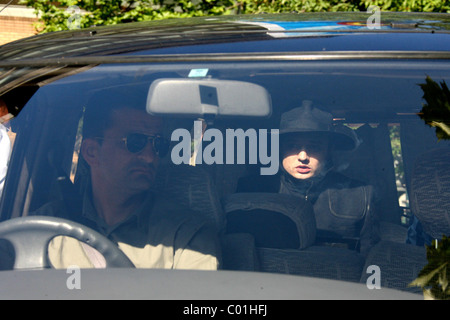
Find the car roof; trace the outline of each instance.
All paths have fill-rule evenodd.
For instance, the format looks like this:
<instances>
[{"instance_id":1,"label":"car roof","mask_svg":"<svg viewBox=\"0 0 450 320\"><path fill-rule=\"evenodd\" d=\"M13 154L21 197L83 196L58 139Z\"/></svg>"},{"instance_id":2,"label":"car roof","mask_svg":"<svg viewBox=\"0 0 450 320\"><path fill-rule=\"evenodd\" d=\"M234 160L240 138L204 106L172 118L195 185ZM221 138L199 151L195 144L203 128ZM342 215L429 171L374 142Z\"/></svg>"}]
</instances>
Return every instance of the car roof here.
<instances>
[{"instance_id":1,"label":"car roof","mask_svg":"<svg viewBox=\"0 0 450 320\"><path fill-rule=\"evenodd\" d=\"M344 50L361 51L373 50L438 51L450 51L450 14L396 13L380 12L380 27L368 29L367 22L371 15L367 13L340 12L334 13L273 14L257 15L234 15L180 19L172 19L132 23L42 34L13 42L0 47L0 64L4 66L21 60L66 59L70 58L135 54L142 51L146 54L166 53L199 53L198 47L203 46L201 52L215 53L244 52L311 51L340 51ZM286 45L295 42L291 39L302 39L302 44ZM242 43L252 43L259 40L258 46L252 45L242 46ZM284 40L284 45L279 44ZM417 40L411 41L412 37Z\"/></svg>"},{"instance_id":2,"label":"car roof","mask_svg":"<svg viewBox=\"0 0 450 320\"><path fill-rule=\"evenodd\" d=\"M65 31L42 34L12 42L0 47L0 68L4 70L0 82L0 97L10 93L16 101L18 96L31 96L39 85L81 70L105 63L152 63L202 61L262 61L360 59L450 59L450 14L432 13L402 13L380 12L380 26L370 29L366 23L373 15L363 12L305 13L215 16L140 22ZM13 93L14 89L20 87L28 93Z\"/></svg>"}]
</instances>

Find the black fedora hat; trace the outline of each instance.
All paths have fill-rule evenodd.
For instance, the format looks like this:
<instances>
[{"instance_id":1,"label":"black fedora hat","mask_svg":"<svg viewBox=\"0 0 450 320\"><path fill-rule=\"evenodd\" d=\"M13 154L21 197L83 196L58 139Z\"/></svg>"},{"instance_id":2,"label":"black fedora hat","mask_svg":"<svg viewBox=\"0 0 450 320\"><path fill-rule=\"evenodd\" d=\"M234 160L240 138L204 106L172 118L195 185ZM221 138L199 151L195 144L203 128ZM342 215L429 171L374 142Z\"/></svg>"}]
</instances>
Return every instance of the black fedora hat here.
<instances>
[{"instance_id":1,"label":"black fedora hat","mask_svg":"<svg viewBox=\"0 0 450 320\"><path fill-rule=\"evenodd\" d=\"M356 142L353 136L343 133L346 131L340 130L338 131L337 127L333 125L333 116L329 113L314 107L312 107L312 101L304 100L302 106L297 108L292 109L286 112L281 115L280 127L279 131L280 135L295 134L303 134L320 133L328 135L331 140L330 140L337 149L342 150L353 150L356 146Z\"/></svg>"}]
</instances>

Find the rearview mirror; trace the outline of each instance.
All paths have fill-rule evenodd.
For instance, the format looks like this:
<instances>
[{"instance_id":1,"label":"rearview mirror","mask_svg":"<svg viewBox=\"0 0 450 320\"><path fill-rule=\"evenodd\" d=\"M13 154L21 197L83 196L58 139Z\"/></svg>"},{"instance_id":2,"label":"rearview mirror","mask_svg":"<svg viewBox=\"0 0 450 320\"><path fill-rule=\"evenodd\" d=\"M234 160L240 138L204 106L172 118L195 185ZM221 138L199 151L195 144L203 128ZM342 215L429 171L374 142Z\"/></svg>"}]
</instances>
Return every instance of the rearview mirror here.
<instances>
[{"instance_id":1,"label":"rearview mirror","mask_svg":"<svg viewBox=\"0 0 450 320\"><path fill-rule=\"evenodd\" d=\"M147 100L147 112L156 115L176 115L185 117L208 118L237 117L270 117L272 109L270 96L266 89L258 85L251 83L239 81L211 79L160 79L153 82L149 89Z\"/></svg>"}]
</instances>

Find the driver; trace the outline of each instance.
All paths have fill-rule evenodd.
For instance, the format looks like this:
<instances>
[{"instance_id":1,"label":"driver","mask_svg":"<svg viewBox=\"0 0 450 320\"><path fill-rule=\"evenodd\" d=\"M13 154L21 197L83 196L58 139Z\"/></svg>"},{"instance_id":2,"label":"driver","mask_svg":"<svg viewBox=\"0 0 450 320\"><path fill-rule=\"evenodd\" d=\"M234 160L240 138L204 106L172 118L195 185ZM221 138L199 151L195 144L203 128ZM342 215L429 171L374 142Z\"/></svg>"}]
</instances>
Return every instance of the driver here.
<instances>
[{"instance_id":1,"label":"driver","mask_svg":"<svg viewBox=\"0 0 450 320\"><path fill-rule=\"evenodd\" d=\"M148 114L143 107L146 101L139 101L139 95L115 90L98 93L90 102L86 108L83 127L83 141L81 147L81 155L88 167L87 178L83 186L81 206L74 208L64 207L63 202L50 203L34 214L49 214L71 219L89 226L103 234L118 245L118 246L138 268L199 269L216 270L219 264L217 234L195 219L188 210L159 194L153 189L155 178L161 159L168 150L168 142L162 138L164 125L162 119ZM96 250L72 238L61 236L52 240L49 246L49 259L54 268L66 268L75 264L81 268L104 267L104 261Z\"/></svg>"}]
</instances>

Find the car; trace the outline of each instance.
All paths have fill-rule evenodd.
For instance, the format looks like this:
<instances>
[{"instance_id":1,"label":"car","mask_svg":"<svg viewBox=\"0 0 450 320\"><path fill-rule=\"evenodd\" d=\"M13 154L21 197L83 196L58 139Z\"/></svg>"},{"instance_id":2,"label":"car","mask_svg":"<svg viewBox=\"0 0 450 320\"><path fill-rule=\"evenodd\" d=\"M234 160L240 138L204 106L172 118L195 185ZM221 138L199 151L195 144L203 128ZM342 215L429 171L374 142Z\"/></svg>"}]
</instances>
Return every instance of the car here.
<instances>
[{"instance_id":1,"label":"car","mask_svg":"<svg viewBox=\"0 0 450 320\"><path fill-rule=\"evenodd\" d=\"M306 13L238 15L174 19L123 24L41 34L0 46L0 97L10 113L1 118L11 143L0 202L0 299L180 299L184 300L423 299L422 288L411 284L427 264L427 246L450 234L448 215L450 185L449 166L449 143L450 15L425 13L374 12ZM150 188L156 197L166 197L177 214L200 221L214 233L219 250L217 270L174 270L175 266L137 267L108 230L79 219L90 176L90 163L82 151L88 106L111 106L136 100L151 116L165 119L164 136L126 136L123 141L130 152L137 154L151 141L154 153L165 152L157 172L138 169L139 183L154 174ZM321 141L315 152L326 154L329 166L311 179L306 191L297 178L314 170L311 159L296 166L290 177L283 155L293 155L298 162L309 145L284 140L295 127L304 130L317 123L327 136L346 139L346 147L336 147L334 138ZM50 243L59 235L83 242L103 255L103 268L74 264L59 268L50 257ZM218 309L203 309L186 302L173 310L176 315L218 312L230 314L262 314L272 311L265 301L259 308L231 303ZM58 202L74 215L48 209L47 205ZM107 115L98 114L93 126L101 127ZM331 171L336 179L328 186L321 184ZM102 176L105 181L115 174L112 169ZM103 137L93 136L99 146ZM110 196L119 198L124 189ZM297 152L286 154L288 146Z\"/></svg>"}]
</instances>

